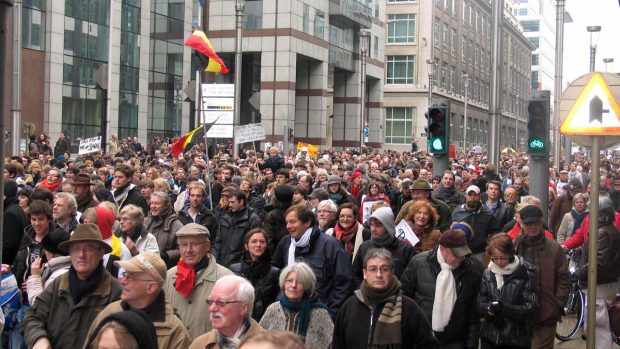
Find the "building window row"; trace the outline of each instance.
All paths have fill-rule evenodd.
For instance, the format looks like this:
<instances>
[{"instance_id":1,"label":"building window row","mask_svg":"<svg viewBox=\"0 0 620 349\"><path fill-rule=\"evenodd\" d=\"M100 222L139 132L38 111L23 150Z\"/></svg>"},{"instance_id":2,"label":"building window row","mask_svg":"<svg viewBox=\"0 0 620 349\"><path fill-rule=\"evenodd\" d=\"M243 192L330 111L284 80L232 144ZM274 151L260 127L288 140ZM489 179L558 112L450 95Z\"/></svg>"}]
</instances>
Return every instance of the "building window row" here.
<instances>
[{"instance_id":1,"label":"building window row","mask_svg":"<svg viewBox=\"0 0 620 349\"><path fill-rule=\"evenodd\" d=\"M386 73L387 77L387 84L413 84L414 78L414 63L415 57L412 55L408 55L400 56L394 55L392 56L387 56L387 69Z\"/></svg>"},{"instance_id":2,"label":"building window row","mask_svg":"<svg viewBox=\"0 0 620 349\"><path fill-rule=\"evenodd\" d=\"M415 14L398 14L396 15L388 15L388 43L415 43Z\"/></svg>"},{"instance_id":3,"label":"building window row","mask_svg":"<svg viewBox=\"0 0 620 349\"><path fill-rule=\"evenodd\" d=\"M411 143L411 137L413 133L413 108L407 107L390 107L386 108L385 129L385 143L392 144L407 144Z\"/></svg>"}]
</instances>

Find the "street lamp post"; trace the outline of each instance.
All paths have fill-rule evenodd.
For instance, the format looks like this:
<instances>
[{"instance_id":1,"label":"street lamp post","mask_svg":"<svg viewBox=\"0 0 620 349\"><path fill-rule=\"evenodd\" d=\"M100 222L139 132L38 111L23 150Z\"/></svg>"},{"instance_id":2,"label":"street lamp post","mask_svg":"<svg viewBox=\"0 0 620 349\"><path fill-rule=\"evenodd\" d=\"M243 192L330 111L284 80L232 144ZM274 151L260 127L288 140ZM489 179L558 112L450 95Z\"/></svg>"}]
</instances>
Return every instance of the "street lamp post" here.
<instances>
[{"instance_id":1,"label":"street lamp post","mask_svg":"<svg viewBox=\"0 0 620 349\"><path fill-rule=\"evenodd\" d=\"M360 155L363 150L364 144L366 121L365 113L366 107L366 66L367 62L366 62L368 51L370 32L368 29L361 29L359 33L360 43L361 69L360 68L361 78L361 96L360 101L361 105L360 107L361 111L360 116Z\"/></svg>"},{"instance_id":2,"label":"street lamp post","mask_svg":"<svg viewBox=\"0 0 620 349\"><path fill-rule=\"evenodd\" d=\"M237 158L239 153L237 141L238 136L234 130L234 127L240 126L241 102L241 91L242 69L242 30L244 15L245 0L235 0L236 20L235 56L235 82L234 105L233 138L233 158Z\"/></svg>"},{"instance_id":3,"label":"street lamp post","mask_svg":"<svg viewBox=\"0 0 620 349\"><path fill-rule=\"evenodd\" d=\"M516 103L514 115L515 117L515 142L514 144L517 151L518 151L518 127L519 119L518 121L520 108L519 94L517 94L516 97Z\"/></svg>"},{"instance_id":4,"label":"street lamp post","mask_svg":"<svg viewBox=\"0 0 620 349\"><path fill-rule=\"evenodd\" d=\"M463 152L466 152L467 130L467 119L468 97L468 88L470 80L470 78L469 74L463 74L462 79L462 83L464 87L464 113L463 134Z\"/></svg>"},{"instance_id":5,"label":"street lamp post","mask_svg":"<svg viewBox=\"0 0 620 349\"><path fill-rule=\"evenodd\" d=\"M609 63L613 63L614 62L614 58L603 58L603 62L605 63L605 71L608 72L608 65Z\"/></svg>"},{"instance_id":6,"label":"street lamp post","mask_svg":"<svg viewBox=\"0 0 620 349\"><path fill-rule=\"evenodd\" d=\"M428 87L428 102L429 108L432 104L432 89L433 85L434 67L434 63L431 59L427 59L426 61L429 80Z\"/></svg>"},{"instance_id":7,"label":"street lamp post","mask_svg":"<svg viewBox=\"0 0 620 349\"><path fill-rule=\"evenodd\" d=\"M587 30L590 34L590 72L594 72L595 70L595 62L596 50L598 42L598 37L601 30L601 26L587 26Z\"/></svg>"}]
</instances>

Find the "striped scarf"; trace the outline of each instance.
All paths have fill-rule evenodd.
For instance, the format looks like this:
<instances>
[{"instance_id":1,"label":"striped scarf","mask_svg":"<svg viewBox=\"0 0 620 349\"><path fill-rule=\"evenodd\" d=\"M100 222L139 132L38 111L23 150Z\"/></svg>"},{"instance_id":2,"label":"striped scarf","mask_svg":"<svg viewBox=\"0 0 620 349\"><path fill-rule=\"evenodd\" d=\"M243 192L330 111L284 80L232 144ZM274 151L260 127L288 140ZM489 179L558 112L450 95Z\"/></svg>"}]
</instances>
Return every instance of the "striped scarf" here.
<instances>
[{"instance_id":1,"label":"striped scarf","mask_svg":"<svg viewBox=\"0 0 620 349\"><path fill-rule=\"evenodd\" d=\"M372 345L371 348L402 348L403 344L401 331L402 315L403 308L402 303L401 285L398 279L394 278L392 284L385 289L379 289L371 287L365 280L361 283L360 290L365 303L371 307L374 307L379 304L384 304L383 308L377 322L373 335Z\"/></svg>"}]
</instances>

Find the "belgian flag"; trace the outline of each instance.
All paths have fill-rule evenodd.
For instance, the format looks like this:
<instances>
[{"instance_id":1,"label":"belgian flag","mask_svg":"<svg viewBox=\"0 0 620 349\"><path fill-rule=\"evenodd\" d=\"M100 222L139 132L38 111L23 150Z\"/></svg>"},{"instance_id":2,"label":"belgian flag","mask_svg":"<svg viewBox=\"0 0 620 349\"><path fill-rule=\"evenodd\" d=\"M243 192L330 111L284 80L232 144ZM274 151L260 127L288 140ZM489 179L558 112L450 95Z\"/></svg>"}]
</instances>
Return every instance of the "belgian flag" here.
<instances>
[{"instance_id":1,"label":"belgian flag","mask_svg":"<svg viewBox=\"0 0 620 349\"><path fill-rule=\"evenodd\" d=\"M204 69L204 71L224 74L228 74L229 70L221 59L214 50L209 40L204 32L200 30L195 30L190 37L186 40L185 45L194 49L198 58L199 63Z\"/></svg>"}]
</instances>

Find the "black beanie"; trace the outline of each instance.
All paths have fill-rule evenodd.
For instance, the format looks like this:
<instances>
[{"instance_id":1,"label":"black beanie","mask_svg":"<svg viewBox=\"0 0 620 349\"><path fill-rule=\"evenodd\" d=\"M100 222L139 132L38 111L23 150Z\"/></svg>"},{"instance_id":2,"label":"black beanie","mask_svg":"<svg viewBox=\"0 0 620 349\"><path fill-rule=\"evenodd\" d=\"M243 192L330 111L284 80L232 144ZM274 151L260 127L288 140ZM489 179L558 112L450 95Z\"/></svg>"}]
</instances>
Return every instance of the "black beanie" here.
<instances>
[{"instance_id":1,"label":"black beanie","mask_svg":"<svg viewBox=\"0 0 620 349\"><path fill-rule=\"evenodd\" d=\"M147 314L139 310L129 310L111 314L102 320L90 337L85 348L90 349L94 347L96 343L93 342L103 326L112 321L116 321L127 329L128 333L132 335L136 341L140 349L158 349L158 345L157 338L153 322L148 316Z\"/></svg>"}]
</instances>

